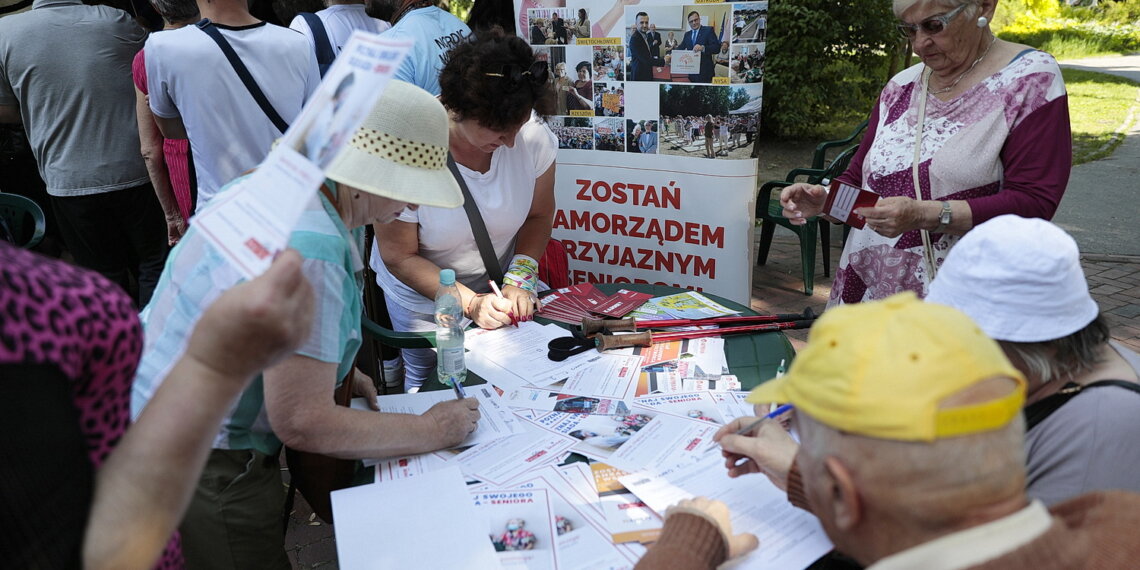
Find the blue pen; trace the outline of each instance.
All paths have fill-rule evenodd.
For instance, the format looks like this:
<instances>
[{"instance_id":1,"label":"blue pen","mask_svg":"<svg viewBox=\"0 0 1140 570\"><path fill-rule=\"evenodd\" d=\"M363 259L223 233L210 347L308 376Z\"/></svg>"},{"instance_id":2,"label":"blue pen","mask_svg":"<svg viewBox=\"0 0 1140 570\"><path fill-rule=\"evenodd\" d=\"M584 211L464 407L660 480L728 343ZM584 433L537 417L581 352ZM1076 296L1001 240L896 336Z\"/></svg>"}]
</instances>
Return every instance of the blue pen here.
<instances>
[{"instance_id":1,"label":"blue pen","mask_svg":"<svg viewBox=\"0 0 1140 570\"><path fill-rule=\"evenodd\" d=\"M452 378L452 386L456 395L457 399L464 399L467 397L463 386L461 382L456 378Z\"/></svg>"},{"instance_id":2,"label":"blue pen","mask_svg":"<svg viewBox=\"0 0 1140 570\"><path fill-rule=\"evenodd\" d=\"M779 416L793 409L793 404L784 404L762 417L735 432L736 435L744 435L750 432L764 422ZM718 444L714 440L706 451L714 448Z\"/></svg>"},{"instance_id":3,"label":"blue pen","mask_svg":"<svg viewBox=\"0 0 1140 570\"><path fill-rule=\"evenodd\" d=\"M760 425L763 422L781 415L793 409L793 404L785 404L778 407L763 417L737 431L735 435L744 435L750 432Z\"/></svg>"}]
</instances>

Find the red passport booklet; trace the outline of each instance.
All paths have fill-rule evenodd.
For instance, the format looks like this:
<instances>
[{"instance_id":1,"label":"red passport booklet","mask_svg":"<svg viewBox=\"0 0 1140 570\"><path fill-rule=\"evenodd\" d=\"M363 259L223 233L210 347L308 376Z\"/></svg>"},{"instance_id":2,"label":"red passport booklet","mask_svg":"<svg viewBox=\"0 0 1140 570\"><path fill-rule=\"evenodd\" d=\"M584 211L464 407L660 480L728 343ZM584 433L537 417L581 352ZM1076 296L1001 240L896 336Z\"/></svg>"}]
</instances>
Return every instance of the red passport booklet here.
<instances>
[{"instance_id":1,"label":"red passport booklet","mask_svg":"<svg viewBox=\"0 0 1140 570\"><path fill-rule=\"evenodd\" d=\"M823 213L857 229L862 229L865 224L865 218L854 213L854 209L874 206L880 197L875 193L834 180L831 183L828 195L823 207Z\"/></svg>"}]
</instances>

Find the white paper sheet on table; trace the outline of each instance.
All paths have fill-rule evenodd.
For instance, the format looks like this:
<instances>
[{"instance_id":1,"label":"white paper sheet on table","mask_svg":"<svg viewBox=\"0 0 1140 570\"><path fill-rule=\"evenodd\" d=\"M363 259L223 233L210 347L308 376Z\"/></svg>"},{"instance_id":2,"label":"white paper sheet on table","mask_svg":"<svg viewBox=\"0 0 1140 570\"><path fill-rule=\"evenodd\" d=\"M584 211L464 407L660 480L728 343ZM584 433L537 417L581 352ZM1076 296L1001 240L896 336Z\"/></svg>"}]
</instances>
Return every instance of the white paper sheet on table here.
<instances>
[{"instance_id":1,"label":"white paper sheet on table","mask_svg":"<svg viewBox=\"0 0 1140 570\"><path fill-rule=\"evenodd\" d=\"M475 430L456 447L467 447L488 442L506 436L522 433L523 429L514 415L502 402L497 392L487 384L466 387L468 397L476 398L479 402L480 417ZM454 393L450 389L409 394L397 394L380 396L376 399L381 412L421 415L437 403L456 399ZM351 406L357 409L367 409L362 399L354 399Z\"/></svg>"},{"instance_id":2,"label":"white paper sheet on table","mask_svg":"<svg viewBox=\"0 0 1140 570\"><path fill-rule=\"evenodd\" d=\"M697 461L705 455L712 438L719 426L703 422L679 418L659 413L655 418L626 443L609 456L606 461L615 467L631 472L642 469L660 470Z\"/></svg>"},{"instance_id":3,"label":"white paper sheet on table","mask_svg":"<svg viewBox=\"0 0 1140 570\"><path fill-rule=\"evenodd\" d=\"M455 456L452 460L466 475L496 485L504 485L530 470L558 461L561 457L561 453L571 448L574 443L573 439L555 434L535 431L528 432L501 438L488 443L473 447Z\"/></svg>"},{"instance_id":4,"label":"white paper sheet on table","mask_svg":"<svg viewBox=\"0 0 1140 570\"><path fill-rule=\"evenodd\" d=\"M723 425L726 421L717 404L716 398L708 391L700 392L676 393L638 397L633 402L635 407L669 413L678 416L719 425Z\"/></svg>"},{"instance_id":5,"label":"white paper sheet on table","mask_svg":"<svg viewBox=\"0 0 1140 570\"><path fill-rule=\"evenodd\" d=\"M564 379L581 363L590 359L592 355L589 351L558 362L548 359L549 343L552 339L569 336L569 332L555 325L541 325L533 321L526 321L515 327L503 327L493 330L472 330L465 338L465 347L468 351L468 368L483 376L480 367L488 361L507 371L522 377L529 383L540 387Z\"/></svg>"},{"instance_id":6,"label":"white paper sheet on table","mask_svg":"<svg viewBox=\"0 0 1140 570\"><path fill-rule=\"evenodd\" d=\"M407 479L378 484L359 486L333 492L331 496L333 510L337 523L334 527L339 566L347 570L376 570L396 568L468 568L493 569L501 567L492 544L488 539L486 517L480 514L473 505L462 475L456 467L449 467Z\"/></svg>"},{"instance_id":7,"label":"white paper sheet on table","mask_svg":"<svg viewBox=\"0 0 1140 570\"><path fill-rule=\"evenodd\" d=\"M591 465L592 477L598 499L597 504L604 518L606 529L614 543L649 543L657 539L664 524L662 518L637 497L628 491L618 479L628 472L603 463L598 462Z\"/></svg>"},{"instance_id":8,"label":"white paper sheet on table","mask_svg":"<svg viewBox=\"0 0 1140 570\"><path fill-rule=\"evenodd\" d=\"M756 535L760 542L760 547L730 567L745 569L769 569L804 568L828 552L832 547L817 519L809 513L789 504L785 492L778 489L764 476L757 474L729 479L719 454L706 454L702 460L662 475L649 471L640 471L620 478L626 487L657 512L662 514L666 508L682 499L703 496L722 501L727 504L732 514L731 520L734 533L748 532Z\"/></svg>"},{"instance_id":9,"label":"white paper sheet on table","mask_svg":"<svg viewBox=\"0 0 1140 570\"><path fill-rule=\"evenodd\" d=\"M591 514L593 506L581 498L560 475L559 468L549 466L535 472L534 477L519 483L517 488L546 488L556 518L563 516L565 527L560 528L556 519L558 564L559 570L581 570L594 569L617 570L631 567L636 561L627 551L616 546L602 527L597 526Z\"/></svg>"},{"instance_id":10,"label":"white paper sheet on table","mask_svg":"<svg viewBox=\"0 0 1140 570\"><path fill-rule=\"evenodd\" d=\"M546 489L530 488L526 489L489 489L470 492L472 504L486 520L486 531L493 544L500 563L504 569L546 570L561 568L556 562L556 535L553 509ZM522 521L522 527L510 535L506 526L511 520ZM523 544L529 540L529 547Z\"/></svg>"},{"instance_id":11,"label":"white paper sheet on table","mask_svg":"<svg viewBox=\"0 0 1140 570\"><path fill-rule=\"evenodd\" d=\"M530 388L518 388L504 393L501 399L504 404L516 410L516 415L519 409L535 410L547 412L554 411L572 413L626 414L630 412L629 404L621 400L576 395L544 389Z\"/></svg>"},{"instance_id":12,"label":"white paper sheet on table","mask_svg":"<svg viewBox=\"0 0 1140 570\"><path fill-rule=\"evenodd\" d=\"M433 454L428 453L418 455L396 458L365 460L363 462L365 466L374 466L376 470L374 482L379 483L412 477L444 468L449 464L446 459Z\"/></svg>"},{"instance_id":13,"label":"white paper sheet on table","mask_svg":"<svg viewBox=\"0 0 1140 570\"><path fill-rule=\"evenodd\" d=\"M618 449L636 436L636 432L641 429L653 419L653 413L634 413L623 415L584 414L551 412L534 419L533 423L539 427L562 436L574 438L575 444L572 450L597 460L605 460Z\"/></svg>"},{"instance_id":14,"label":"white paper sheet on table","mask_svg":"<svg viewBox=\"0 0 1140 570\"><path fill-rule=\"evenodd\" d=\"M626 355L606 354L591 351L591 360L571 372L561 390L565 394L619 399L619 400L631 398L634 394L639 376L641 360L640 356Z\"/></svg>"}]
</instances>

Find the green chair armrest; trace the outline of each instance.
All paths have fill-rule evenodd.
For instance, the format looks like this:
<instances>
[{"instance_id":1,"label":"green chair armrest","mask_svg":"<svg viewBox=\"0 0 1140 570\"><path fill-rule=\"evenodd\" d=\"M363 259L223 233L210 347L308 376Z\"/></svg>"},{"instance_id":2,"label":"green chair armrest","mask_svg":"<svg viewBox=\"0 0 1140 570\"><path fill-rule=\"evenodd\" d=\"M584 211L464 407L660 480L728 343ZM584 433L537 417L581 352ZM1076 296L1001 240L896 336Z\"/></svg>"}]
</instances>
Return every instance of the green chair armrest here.
<instances>
[{"instance_id":1,"label":"green chair armrest","mask_svg":"<svg viewBox=\"0 0 1140 570\"><path fill-rule=\"evenodd\" d=\"M811 168L816 169L823 169L827 166L826 154L829 149L850 144L861 134L868 125L869 119L865 119L846 137L842 139L821 142L814 150Z\"/></svg>"},{"instance_id":2,"label":"green chair armrest","mask_svg":"<svg viewBox=\"0 0 1140 570\"><path fill-rule=\"evenodd\" d=\"M435 344L435 332L398 332L379 325L363 314L361 321L361 326L363 334L373 337L382 344L398 348L433 348Z\"/></svg>"}]
</instances>

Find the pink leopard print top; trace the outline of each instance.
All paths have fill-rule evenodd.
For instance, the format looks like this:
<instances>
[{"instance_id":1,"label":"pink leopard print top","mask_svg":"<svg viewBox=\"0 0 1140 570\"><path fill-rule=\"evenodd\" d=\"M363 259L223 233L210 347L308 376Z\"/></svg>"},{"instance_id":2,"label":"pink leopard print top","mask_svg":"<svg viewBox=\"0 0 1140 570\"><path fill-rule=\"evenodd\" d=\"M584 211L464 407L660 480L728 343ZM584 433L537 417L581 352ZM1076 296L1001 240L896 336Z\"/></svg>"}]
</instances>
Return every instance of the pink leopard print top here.
<instances>
[{"instance_id":1,"label":"pink leopard print top","mask_svg":"<svg viewBox=\"0 0 1140 570\"><path fill-rule=\"evenodd\" d=\"M142 329L131 300L119 287L96 273L20 249L0 240L0 370L5 364L53 366L69 379L73 403L77 411L90 462L96 469L102 465L128 427L130 390L143 346ZM164 552L158 568L182 568L179 539L175 534Z\"/></svg>"}]
</instances>

